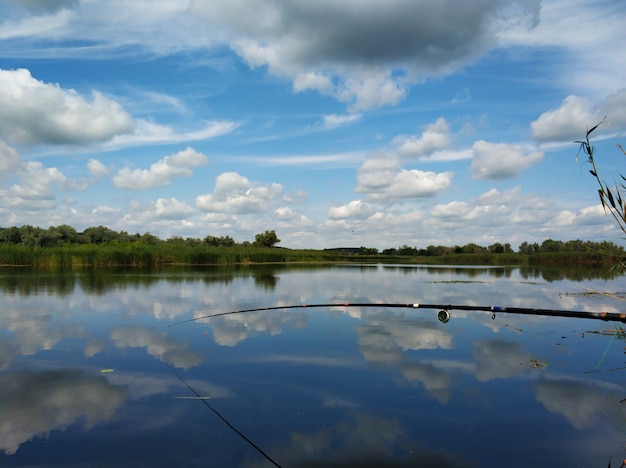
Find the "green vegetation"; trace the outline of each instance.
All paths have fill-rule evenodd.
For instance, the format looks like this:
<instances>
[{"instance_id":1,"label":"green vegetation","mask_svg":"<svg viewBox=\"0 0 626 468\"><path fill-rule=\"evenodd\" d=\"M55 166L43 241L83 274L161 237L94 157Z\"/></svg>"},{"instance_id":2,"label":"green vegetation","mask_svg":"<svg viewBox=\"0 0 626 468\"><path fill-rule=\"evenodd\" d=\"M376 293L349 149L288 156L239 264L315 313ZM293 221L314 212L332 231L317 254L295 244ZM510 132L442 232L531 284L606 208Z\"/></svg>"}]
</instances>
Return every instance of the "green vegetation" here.
<instances>
[{"instance_id":1,"label":"green vegetation","mask_svg":"<svg viewBox=\"0 0 626 468\"><path fill-rule=\"evenodd\" d=\"M603 208L609 211L616 221L622 232L626 233L626 186L624 183L626 179L625 175L619 174L622 182L618 183L612 188L600 177L596 164L595 157L595 150L590 141L590 135L601 125L607 121L607 116L605 118L589 130L587 132L584 140L575 142L580 144L579 151L583 151L587 156L587 161L591 166L590 173L596 180L599 186L598 193ZM618 144L617 146L625 156L626 152L622 146Z\"/></svg>"},{"instance_id":2,"label":"green vegetation","mask_svg":"<svg viewBox=\"0 0 626 468\"><path fill-rule=\"evenodd\" d=\"M366 247L317 250L298 250L275 247L280 241L275 231L269 230L256 235L254 242L237 243L230 236L218 237L208 235L203 239L175 237L163 240L149 233L135 234L115 231L103 226L90 227L79 233L68 224L45 229L27 225L19 227L0 228L0 265L23 266L69 267L76 265L107 267L117 266L156 267L175 264L198 265L224 265L256 263L324 262L487 265L612 265L624 257L624 248L607 241L597 242L574 240L566 242L548 239L539 244L523 242L515 252L510 244L495 243L486 247L471 243L461 246L430 245L422 249L406 245L381 251Z\"/></svg>"},{"instance_id":3,"label":"green vegetation","mask_svg":"<svg viewBox=\"0 0 626 468\"><path fill-rule=\"evenodd\" d=\"M607 116L597 124L586 132L585 140L575 141L580 144L577 156L582 150L587 156L587 161L591 167L589 171L591 175L595 178L598 185L598 194L602 206L606 212L608 210L615 220L622 231L626 234L626 184L625 186L626 178L621 172L619 175L622 182L618 183L612 188L600 177L596 163L595 156L595 150L590 141L590 135L601 125L607 121ZM626 262L623 257L613 263L612 269L617 272L622 273L626 271ZM621 150L622 154L626 155L626 150L619 144L615 145Z\"/></svg>"}]
</instances>

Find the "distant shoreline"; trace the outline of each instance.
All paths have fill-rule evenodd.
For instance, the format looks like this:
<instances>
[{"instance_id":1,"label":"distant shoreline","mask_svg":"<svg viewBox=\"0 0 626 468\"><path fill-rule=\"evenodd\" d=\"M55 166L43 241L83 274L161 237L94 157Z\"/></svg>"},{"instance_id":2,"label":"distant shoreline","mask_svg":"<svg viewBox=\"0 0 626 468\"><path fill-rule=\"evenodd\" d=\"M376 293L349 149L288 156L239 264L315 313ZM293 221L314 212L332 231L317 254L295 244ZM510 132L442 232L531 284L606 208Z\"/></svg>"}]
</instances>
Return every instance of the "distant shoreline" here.
<instances>
[{"instance_id":1,"label":"distant shoreline","mask_svg":"<svg viewBox=\"0 0 626 468\"><path fill-rule=\"evenodd\" d=\"M312 250L300 250L274 247L236 246L229 247L172 245L165 243L154 245L138 243L102 243L98 244L70 245L58 247L32 247L21 245L0 244L0 266L63 267L115 267L119 266L136 267L161 267L169 265L186 265L195 266L206 265L320 263L413 264L524 266L541 265L568 266L604 266L609 268L624 261L620 252L541 252L529 254L515 252L503 253L461 253L447 252L437 255L399 255L359 253L357 249L349 253L344 249Z\"/></svg>"}]
</instances>

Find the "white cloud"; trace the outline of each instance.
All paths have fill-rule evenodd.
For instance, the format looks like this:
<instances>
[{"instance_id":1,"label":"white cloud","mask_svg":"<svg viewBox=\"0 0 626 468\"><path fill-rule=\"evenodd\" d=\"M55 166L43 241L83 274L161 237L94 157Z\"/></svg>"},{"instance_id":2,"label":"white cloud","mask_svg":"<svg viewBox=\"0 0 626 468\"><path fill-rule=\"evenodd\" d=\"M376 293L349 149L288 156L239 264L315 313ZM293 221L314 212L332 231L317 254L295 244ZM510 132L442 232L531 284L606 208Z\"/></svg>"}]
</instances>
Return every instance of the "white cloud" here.
<instances>
[{"instance_id":1,"label":"white cloud","mask_svg":"<svg viewBox=\"0 0 626 468\"><path fill-rule=\"evenodd\" d=\"M544 225L547 227L556 227L591 225L597 225L607 219L608 211L604 210L600 203L596 204L596 205L585 207L575 212L567 210L563 210L559 212L550 220Z\"/></svg>"},{"instance_id":2,"label":"white cloud","mask_svg":"<svg viewBox=\"0 0 626 468\"><path fill-rule=\"evenodd\" d=\"M180 131L175 129L170 126L162 125L139 119L134 124L134 132L130 134L117 135L108 142L103 145L105 149L114 149L122 147L148 144L171 143L193 141L200 141L218 137L230 133L240 126L240 123L229 121L211 121L205 122L205 126L199 130L189 131Z\"/></svg>"},{"instance_id":3,"label":"white cloud","mask_svg":"<svg viewBox=\"0 0 626 468\"><path fill-rule=\"evenodd\" d=\"M282 166L321 166L325 168L332 167L336 168L351 167L363 160L363 152L348 152L346 153L316 154L312 155L292 154L281 156L257 156L241 158L246 162L253 162L258 164L262 164Z\"/></svg>"},{"instance_id":4,"label":"white cloud","mask_svg":"<svg viewBox=\"0 0 626 468\"><path fill-rule=\"evenodd\" d=\"M366 203L361 200L354 200L345 205L335 206L331 206L328 211L328 215L329 219L363 219L367 218L377 210L372 204Z\"/></svg>"},{"instance_id":5,"label":"white cloud","mask_svg":"<svg viewBox=\"0 0 626 468\"><path fill-rule=\"evenodd\" d=\"M281 196L283 189L282 185L275 183L264 186L258 186L236 172L226 172L216 177L216 183L215 188L212 194L207 194L196 197L196 206L203 211L228 213L237 214L247 214L263 212L268 210L270 202L277 200Z\"/></svg>"},{"instance_id":6,"label":"white cloud","mask_svg":"<svg viewBox=\"0 0 626 468\"><path fill-rule=\"evenodd\" d=\"M602 117L592 110L589 102L587 99L575 96L568 96L564 101L562 105L557 109L545 112L536 120L531 123L531 129L533 138L538 141L570 140L570 141L583 138L587 130L597 123Z\"/></svg>"},{"instance_id":7,"label":"white cloud","mask_svg":"<svg viewBox=\"0 0 626 468\"><path fill-rule=\"evenodd\" d=\"M202 356L194 352L187 349L188 345L185 343L176 341L165 336L165 334L146 327L134 326L126 326L112 329L109 334L110 338L118 349L133 348L145 348L147 353L152 356L179 368L186 369L200 365L203 360Z\"/></svg>"},{"instance_id":8,"label":"white cloud","mask_svg":"<svg viewBox=\"0 0 626 468\"><path fill-rule=\"evenodd\" d=\"M90 99L85 98L73 89L64 90L57 84L44 83L32 77L29 71L24 69L12 70L0 70L0 138L14 144L52 144L59 145L100 144L106 149L114 149L131 145L167 143L204 140L217 137L231 132L240 126L238 122L226 121L208 121L198 130L182 131L142 119L133 119L118 102L106 97L98 91L92 91Z\"/></svg>"},{"instance_id":9,"label":"white cloud","mask_svg":"<svg viewBox=\"0 0 626 468\"><path fill-rule=\"evenodd\" d=\"M572 87L604 94L626 84L626 71L614 65L625 61L626 51L614 45L623 30L621 0L607 0L600 9L596 2L585 0L478 0L449 7L437 1L388 0L384 5L372 0L357 2L294 2L266 0L204 0L157 2L141 0L125 3L122 14L103 0L84 2L39 2L28 0L32 11L50 11L71 7L51 14L30 17L10 16L0 25L0 38L14 39L10 53L18 57L103 57L141 51L150 54L168 54L180 51L228 46L251 67L267 67L270 73L291 80L295 91L315 90L345 103L354 110L398 103L407 93L409 87L426 79L452 73L473 62L494 48L520 46L555 50L553 74L557 82L573 92ZM54 38L53 44L41 40Z\"/></svg>"},{"instance_id":10,"label":"white cloud","mask_svg":"<svg viewBox=\"0 0 626 468\"><path fill-rule=\"evenodd\" d=\"M117 135L132 132L133 124L131 116L116 102L106 97L97 91L93 91L89 101L73 90L63 90L59 85L47 84L33 78L28 70L23 69L13 70L0 70L0 137L11 143L37 144L41 143L60 144L80 144L106 141Z\"/></svg>"},{"instance_id":11,"label":"white cloud","mask_svg":"<svg viewBox=\"0 0 626 468\"><path fill-rule=\"evenodd\" d=\"M286 315L281 319L274 315L254 314L244 315L233 315L211 319L210 324L212 328L215 342L219 345L232 347L252 336L262 333L264 334L277 335L281 333L289 317L294 317L294 314Z\"/></svg>"},{"instance_id":12,"label":"white cloud","mask_svg":"<svg viewBox=\"0 0 626 468\"><path fill-rule=\"evenodd\" d=\"M306 216L295 212L288 207L281 207L274 210L278 221L278 227L281 228L287 228L287 229L308 227L314 225L313 221Z\"/></svg>"},{"instance_id":13,"label":"white cloud","mask_svg":"<svg viewBox=\"0 0 626 468\"><path fill-rule=\"evenodd\" d=\"M543 152L532 152L528 153L524 147L517 145L512 145L500 143L489 143L479 139L473 146L474 156L470 168L473 179L479 179L500 180L519 177L522 171L534 165L543 159Z\"/></svg>"},{"instance_id":14,"label":"white cloud","mask_svg":"<svg viewBox=\"0 0 626 468\"><path fill-rule=\"evenodd\" d=\"M533 138L537 141L567 141L580 140L584 138L587 130L599 123L606 116L609 123L598 131L623 131L626 127L626 89L621 89L595 104L591 103L589 99L572 95L567 97L559 108L547 111L540 115L538 119L530 123Z\"/></svg>"},{"instance_id":15,"label":"white cloud","mask_svg":"<svg viewBox=\"0 0 626 468\"><path fill-rule=\"evenodd\" d=\"M68 190L84 190L85 186L68 178L60 171L56 167L47 168L38 162L29 162L24 165L20 174L20 183L12 186L4 190L0 190L4 206L10 208L29 211L39 211L52 209L56 207L56 198L55 189Z\"/></svg>"},{"instance_id":16,"label":"white cloud","mask_svg":"<svg viewBox=\"0 0 626 468\"><path fill-rule=\"evenodd\" d=\"M504 379L525 374L529 372L530 367L529 365L531 357L528 353L524 351L521 344L517 342L512 342L498 339L475 340L472 353L476 361L476 379L483 382L495 379Z\"/></svg>"},{"instance_id":17,"label":"white cloud","mask_svg":"<svg viewBox=\"0 0 626 468\"><path fill-rule=\"evenodd\" d=\"M11 173L17 171L22 165L22 161L20 156L18 152L13 148L9 146L3 141L0 138L0 177L6 176Z\"/></svg>"},{"instance_id":18,"label":"white cloud","mask_svg":"<svg viewBox=\"0 0 626 468\"><path fill-rule=\"evenodd\" d=\"M450 150L434 151L431 155L421 158L421 161L440 162L456 161L460 160L471 159L473 156L473 152L471 148L466 149L456 150Z\"/></svg>"},{"instance_id":19,"label":"white cloud","mask_svg":"<svg viewBox=\"0 0 626 468\"><path fill-rule=\"evenodd\" d=\"M87 164L87 168L92 175L98 178L106 177L109 173L109 169L103 164L99 161L95 159L90 159Z\"/></svg>"},{"instance_id":20,"label":"white cloud","mask_svg":"<svg viewBox=\"0 0 626 468\"><path fill-rule=\"evenodd\" d=\"M0 450L9 455L15 454L21 444L36 436L48 434L54 430L62 430L82 420L89 429L96 423L110 419L129 396L128 387L119 385L111 385L104 377L89 375L77 370L56 370L39 372L6 372L0 375Z\"/></svg>"},{"instance_id":21,"label":"white cloud","mask_svg":"<svg viewBox=\"0 0 626 468\"><path fill-rule=\"evenodd\" d=\"M542 380L536 383L536 398L550 412L564 416L577 429L591 428L600 423L605 424L609 422L619 429L622 420L619 416L619 412L615 411L615 405L613 397L606 390L606 382L603 386L593 383L565 379L561 380Z\"/></svg>"},{"instance_id":22,"label":"white cloud","mask_svg":"<svg viewBox=\"0 0 626 468\"><path fill-rule=\"evenodd\" d=\"M433 197L451 185L453 176L451 172L436 173L431 171L412 170L402 169L397 170L397 162L392 159L373 158L367 161L361 168L358 175L358 183L354 191L367 194L371 200L381 202Z\"/></svg>"},{"instance_id":23,"label":"white cloud","mask_svg":"<svg viewBox=\"0 0 626 468\"><path fill-rule=\"evenodd\" d=\"M622 0L609 0L601 2L586 0L551 0L541 2L539 21L535 28L510 28L498 34L504 46L518 45L557 52L551 57L552 67L545 70L546 77L551 83L577 93L599 97L626 86L626 68L615 65L626 63L626 48L620 47L619 40L623 34L623 26L624 6Z\"/></svg>"},{"instance_id":24,"label":"white cloud","mask_svg":"<svg viewBox=\"0 0 626 468\"><path fill-rule=\"evenodd\" d=\"M440 204L435 206L431 211L431 215L437 218L466 219L472 210L471 205L465 202L461 201L453 201L447 204Z\"/></svg>"},{"instance_id":25,"label":"white cloud","mask_svg":"<svg viewBox=\"0 0 626 468\"><path fill-rule=\"evenodd\" d=\"M374 155L365 161L359 169L357 177L357 186L356 191L367 192L371 191L382 190L390 185L400 169L400 161L393 154L383 154Z\"/></svg>"},{"instance_id":26,"label":"white cloud","mask_svg":"<svg viewBox=\"0 0 626 468\"><path fill-rule=\"evenodd\" d=\"M447 74L474 60L486 51L498 45L498 35L512 27L519 29L522 23L532 27L539 12L538 3L531 0L518 2L519 8L511 15L508 0L485 0L460 4L450 8L438 2L391 0L382 6L377 2L336 2L327 0L315 2L285 2L237 0L207 2L191 1L189 12L200 22L207 23L252 67L267 66L270 73L292 79L296 91L314 89L348 104L354 111L396 103L405 96L409 85L425 77ZM255 11L254 19L242 12Z\"/></svg>"},{"instance_id":27,"label":"white cloud","mask_svg":"<svg viewBox=\"0 0 626 468\"><path fill-rule=\"evenodd\" d=\"M176 220L185 218L194 213L194 209L184 202L180 201L175 198L159 198L155 204L155 218L160 219Z\"/></svg>"},{"instance_id":28,"label":"white cloud","mask_svg":"<svg viewBox=\"0 0 626 468\"><path fill-rule=\"evenodd\" d=\"M283 199L286 203L295 204L305 203L308 199L308 193L300 190L298 190L291 194L285 194L284 198Z\"/></svg>"},{"instance_id":29,"label":"white cloud","mask_svg":"<svg viewBox=\"0 0 626 468\"><path fill-rule=\"evenodd\" d=\"M353 114L343 115L333 114L323 115L323 128L332 128L340 126L351 123L357 121L361 118L361 114Z\"/></svg>"},{"instance_id":30,"label":"white cloud","mask_svg":"<svg viewBox=\"0 0 626 468\"><path fill-rule=\"evenodd\" d=\"M117 175L113 179L113 183L116 187L131 190L140 190L157 188L170 184L170 179L183 176L191 176L192 172L191 168L202 166L209 161L204 154L200 153L189 147L186 149L172 155L166 157L151 165L150 169L136 169L124 168L118 171Z\"/></svg>"},{"instance_id":31,"label":"white cloud","mask_svg":"<svg viewBox=\"0 0 626 468\"><path fill-rule=\"evenodd\" d=\"M392 143L398 146L398 154L402 157L418 158L430 155L435 152L446 149L450 143L450 130L448 124L444 118L440 117L436 122L427 126L420 137L410 136L401 136L394 138Z\"/></svg>"},{"instance_id":32,"label":"white cloud","mask_svg":"<svg viewBox=\"0 0 626 468\"><path fill-rule=\"evenodd\" d=\"M33 16L9 20L7 19L0 24L0 40L15 39L26 39L34 37L57 37L63 34L76 16L74 13L68 10L62 10L48 15Z\"/></svg>"}]
</instances>

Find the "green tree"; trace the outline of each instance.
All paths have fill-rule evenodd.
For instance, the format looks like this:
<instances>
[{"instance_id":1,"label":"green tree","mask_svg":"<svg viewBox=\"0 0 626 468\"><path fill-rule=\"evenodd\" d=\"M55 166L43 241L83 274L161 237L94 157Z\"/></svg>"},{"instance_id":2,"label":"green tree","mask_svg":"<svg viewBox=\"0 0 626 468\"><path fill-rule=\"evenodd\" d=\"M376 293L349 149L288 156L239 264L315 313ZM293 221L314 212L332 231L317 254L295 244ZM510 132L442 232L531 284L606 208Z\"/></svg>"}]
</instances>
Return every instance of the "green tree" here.
<instances>
[{"instance_id":1,"label":"green tree","mask_svg":"<svg viewBox=\"0 0 626 468\"><path fill-rule=\"evenodd\" d=\"M94 244L98 244L106 242L109 242L117 237L117 233L109 228L101 225L101 226L87 228L83 233L88 242Z\"/></svg>"},{"instance_id":2,"label":"green tree","mask_svg":"<svg viewBox=\"0 0 626 468\"><path fill-rule=\"evenodd\" d=\"M497 254L504 253L504 247L501 243L497 242L488 247L489 253L495 253Z\"/></svg>"},{"instance_id":3,"label":"green tree","mask_svg":"<svg viewBox=\"0 0 626 468\"><path fill-rule=\"evenodd\" d=\"M229 236L216 237L209 235L204 238L202 242L208 245L217 247L218 246L223 246L230 247L236 244L234 240Z\"/></svg>"},{"instance_id":4,"label":"green tree","mask_svg":"<svg viewBox=\"0 0 626 468\"><path fill-rule=\"evenodd\" d=\"M17 244L22 243L22 237L20 231L17 227L13 226L8 228L0 228L0 243Z\"/></svg>"},{"instance_id":5,"label":"green tree","mask_svg":"<svg viewBox=\"0 0 626 468\"><path fill-rule=\"evenodd\" d=\"M539 251L539 245L538 243L534 243L530 244L525 241L520 244L518 249L519 253L524 254L531 254L535 253Z\"/></svg>"},{"instance_id":6,"label":"green tree","mask_svg":"<svg viewBox=\"0 0 626 468\"><path fill-rule=\"evenodd\" d=\"M50 227L49 231L56 231L60 238L61 243L68 244L75 244L80 243L80 237L75 228L66 224L61 225L54 228Z\"/></svg>"},{"instance_id":7,"label":"green tree","mask_svg":"<svg viewBox=\"0 0 626 468\"><path fill-rule=\"evenodd\" d=\"M273 246L281 241L277 236L276 232L273 230L267 230L263 233L255 234L255 240L253 245L260 247L275 247Z\"/></svg>"}]
</instances>

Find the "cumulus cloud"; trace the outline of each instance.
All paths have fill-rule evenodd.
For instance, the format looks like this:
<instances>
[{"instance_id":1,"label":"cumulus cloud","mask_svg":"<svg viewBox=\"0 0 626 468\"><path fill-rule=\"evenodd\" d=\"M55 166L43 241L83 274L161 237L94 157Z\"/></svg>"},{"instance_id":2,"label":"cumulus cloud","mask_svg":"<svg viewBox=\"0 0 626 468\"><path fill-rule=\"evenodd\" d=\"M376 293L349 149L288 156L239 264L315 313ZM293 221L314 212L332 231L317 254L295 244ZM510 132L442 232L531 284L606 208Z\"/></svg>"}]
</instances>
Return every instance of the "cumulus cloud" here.
<instances>
[{"instance_id":1,"label":"cumulus cloud","mask_svg":"<svg viewBox=\"0 0 626 468\"><path fill-rule=\"evenodd\" d=\"M420 137L412 136L404 136L396 137L392 143L398 146L398 154L402 157L418 158L432 154L433 152L446 149L450 143L450 130L448 124L445 119L441 117L434 123L427 126Z\"/></svg>"},{"instance_id":2,"label":"cumulus cloud","mask_svg":"<svg viewBox=\"0 0 626 468\"><path fill-rule=\"evenodd\" d=\"M131 117L120 104L106 97L98 91L93 91L90 99L86 99L74 90L63 90L59 85L45 83L32 77L29 71L24 69L10 70L0 70L0 137L11 143L37 144L41 143L58 144L80 144L105 141L117 135L132 132L133 122Z\"/></svg>"},{"instance_id":3,"label":"cumulus cloud","mask_svg":"<svg viewBox=\"0 0 626 468\"><path fill-rule=\"evenodd\" d=\"M113 178L113 182L116 187L131 190L141 190L157 188L170 184L170 179L185 176L191 176L192 172L191 168L201 166L209 162L204 154L200 153L189 147L188 148L172 155L168 156L151 165L150 169L136 169L124 168L118 171L117 175Z\"/></svg>"},{"instance_id":4,"label":"cumulus cloud","mask_svg":"<svg viewBox=\"0 0 626 468\"><path fill-rule=\"evenodd\" d=\"M584 429L593 427L600 422L610 421L615 427L619 427L622 421L619 416L619 412L615 412L615 404L612 397L606 391L604 387L593 383L562 379L564 380L542 380L536 383L536 398L550 412L562 415L577 429Z\"/></svg>"},{"instance_id":5,"label":"cumulus cloud","mask_svg":"<svg viewBox=\"0 0 626 468\"><path fill-rule=\"evenodd\" d=\"M574 212L567 210L562 210L546 223L546 227L562 227L571 226L594 225L600 224L607 219L607 213L599 202L598 204L582 208L576 212Z\"/></svg>"},{"instance_id":6,"label":"cumulus cloud","mask_svg":"<svg viewBox=\"0 0 626 468\"><path fill-rule=\"evenodd\" d=\"M376 154L366 160L359 169L357 179L357 191L370 191L387 188L401 167L399 160L391 154Z\"/></svg>"},{"instance_id":7,"label":"cumulus cloud","mask_svg":"<svg viewBox=\"0 0 626 468\"><path fill-rule=\"evenodd\" d=\"M12 186L4 190L0 190L0 194L3 198L2 202L5 207L29 211L35 211L53 209L56 205L56 196L55 189L68 190L83 190L85 185L68 178L60 171L56 167L47 168L38 162L29 162L25 164L20 172L20 183Z\"/></svg>"},{"instance_id":8,"label":"cumulus cloud","mask_svg":"<svg viewBox=\"0 0 626 468\"><path fill-rule=\"evenodd\" d=\"M77 370L56 370L39 372L20 372L4 373L0 375L0 450L9 455L15 454L21 444L38 435L48 434L53 430L62 430L84 418L88 429L98 422L109 420L129 396L129 392L126 386L112 385L102 376L93 376Z\"/></svg>"},{"instance_id":9,"label":"cumulus cloud","mask_svg":"<svg viewBox=\"0 0 626 468\"><path fill-rule=\"evenodd\" d=\"M473 179L479 179L500 180L519 177L522 171L534 165L543 159L543 152L532 152L527 154L527 150L523 146L498 143L490 143L480 140L473 144L474 155L470 168Z\"/></svg>"},{"instance_id":10,"label":"cumulus cloud","mask_svg":"<svg viewBox=\"0 0 626 468\"><path fill-rule=\"evenodd\" d=\"M449 144L449 129L445 119L441 118L434 123L427 126L421 137L396 137L392 142L400 148L376 152L366 159L358 171L355 192L367 194L367 200L381 202L398 201L433 197L450 186L454 174L450 172L437 173L430 171L402 168L402 156L418 158L429 154L443 148Z\"/></svg>"},{"instance_id":11,"label":"cumulus cloud","mask_svg":"<svg viewBox=\"0 0 626 468\"><path fill-rule=\"evenodd\" d=\"M522 349L521 343L513 342L497 339L487 339L485 340L475 340L472 352L476 361L476 378L480 381L487 381L495 379L501 379L521 375L529 371L529 362L532 357Z\"/></svg>"},{"instance_id":12,"label":"cumulus cloud","mask_svg":"<svg viewBox=\"0 0 626 468\"><path fill-rule=\"evenodd\" d=\"M18 170L22 165L22 161L20 156L18 152L13 148L9 146L3 141L0 138L0 177L5 176L9 174Z\"/></svg>"},{"instance_id":13,"label":"cumulus cloud","mask_svg":"<svg viewBox=\"0 0 626 468\"><path fill-rule=\"evenodd\" d=\"M115 223L121 223L127 230L136 231L145 231L145 226L151 225L156 226L164 232L170 233L172 230L176 230L186 225L189 227L194 225L187 220L196 214L196 210L187 203L176 198L159 198L153 201L143 203L136 201L130 201L127 209L121 220L119 212L107 210L103 207L98 207L97 212L91 212L94 220L113 218ZM168 236L162 234L160 237L164 238Z\"/></svg>"},{"instance_id":14,"label":"cumulus cloud","mask_svg":"<svg viewBox=\"0 0 626 468\"><path fill-rule=\"evenodd\" d=\"M241 315L232 315L225 317L218 317L211 320L210 324L213 330L214 340L218 345L232 347L252 336L259 334L264 334L277 335L282 333L282 329L288 319L296 317L295 314L286 315L281 317L259 314L252 314L245 317Z\"/></svg>"},{"instance_id":15,"label":"cumulus cloud","mask_svg":"<svg viewBox=\"0 0 626 468\"><path fill-rule=\"evenodd\" d=\"M360 169L357 178L356 192L365 193L373 201L385 202L419 198L428 198L436 195L450 186L453 176L451 172L436 173L431 171L412 170L402 169L397 170L397 162L378 159L369 159Z\"/></svg>"},{"instance_id":16,"label":"cumulus cloud","mask_svg":"<svg viewBox=\"0 0 626 468\"><path fill-rule=\"evenodd\" d=\"M471 221L471 225L478 231L493 225L511 224L519 215L531 209L537 221L543 217L542 210L543 206L535 200L525 200L521 195L520 186L504 191L492 189L476 198L465 201L456 200L448 203L435 205L430 213L437 223L445 222L447 226L455 226L459 228L468 225L467 221ZM519 219L517 222L530 222ZM524 206L525 201L530 206ZM549 216L554 215L551 211Z\"/></svg>"},{"instance_id":17,"label":"cumulus cloud","mask_svg":"<svg viewBox=\"0 0 626 468\"><path fill-rule=\"evenodd\" d=\"M158 219L166 219L173 220L185 218L194 213L194 209L186 203L178 200L175 198L159 198L155 203L155 217Z\"/></svg>"},{"instance_id":18,"label":"cumulus cloud","mask_svg":"<svg viewBox=\"0 0 626 468\"><path fill-rule=\"evenodd\" d=\"M364 202L361 200L354 200L345 205L331 206L328 211L328 217L331 219L363 219L367 218L376 212L376 208L371 204Z\"/></svg>"},{"instance_id":19,"label":"cumulus cloud","mask_svg":"<svg viewBox=\"0 0 626 468\"><path fill-rule=\"evenodd\" d=\"M278 226L282 228L308 227L314 225L313 221L306 216L295 212L289 207L279 207L274 212L277 218L278 222Z\"/></svg>"},{"instance_id":20,"label":"cumulus cloud","mask_svg":"<svg viewBox=\"0 0 626 468\"><path fill-rule=\"evenodd\" d=\"M114 149L131 145L203 140L217 137L235 130L240 124L236 122L226 121L207 121L201 129L186 131L180 131L167 126L140 119L135 119L117 102L105 96L98 91L92 91L90 98L84 97L73 89L65 90L58 84L45 83L34 78L27 69L5 70L0 69L0 138L12 144L50 144L61 145L98 144L107 149Z\"/></svg>"},{"instance_id":21,"label":"cumulus cloud","mask_svg":"<svg viewBox=\"0 0 626 468\"><path fill-rule=\"evenodd\" d=\"M424 363L408 357L405 352L409 350L430 349L450 349L454 348L452 337L449 333L442 330L429 321L423 320L409 320L403 317L370 317L365 324L356 327L359 350L369 362L390 366L398 369L407 382L418 382L435 398L442 402L446 402L451 393L452 378L445 370L438 368L430 363Z\"/></svg>"},{"instance_id":22,"label":"cumulus cloud","mask_svg":"<svg viewBox=\"0 0 626 468\"><path fill-rule=\"evenodd\" d=\"M445 239L433 239L437 244L458 245L469 242L476 242L482 245L489 245L495 242L508 242L512 244L525 241L540 242L548 238L559 238L563 232L575 232L582 238L597 238L599 232L602 238L617 235L617 227L612 224L610 215L604 213L599 203L576 210L565 210L554 200L544 195L524 194L519 185L511 189L503 190L492 189L477 197L464 200L455 200L432 207L429 214L421 223L424 229L438 229L438 232L450 232L455 234Z\"/></svg>"},{"instance_id":23,"label":"cumulus cloud","mask_svg":"<svg viewBox=\"0 0 626 468\"><path fill-rule=\"evenodd\" d=\"M452 73L496 48L518 45L556 49L565 52L568 61L555 59L554 76L571 87L603 93L626 82L626 72L613 64L624 62L624 51L613 45L623 28L620 19L623 8L619 0L613 0L598 8L593 2L561 0L479 0L448 7L445 3L429 0L389 0L383 4L370 0L359 2L296 2L265 0L237 0L149 2L145 1L128 2L122 16L105 1L76 2L60 0L49 1L10 2L28 5L35 12L48 12L77 5L74 9L22 19L19 15L0 25L0 38L21 39L11 51L17 57L79 56L85 54L105 56L130 49L162 54L227 45L251 67L266 67L271 74L291 80L295 92L314 90L346 103L354 111L396 103L407 94L409 87L426 79ZM98 47L76 47L76 41L97 41ZM54 45L40 46L39 39L55 38ZM573 24L578 34L571 34Z\"/></svg>"},{"instance_id":24,"label":"cumulus cloud","mask_svg":"<svg viewBox=\"0 0 626 468\"><path fill-rule=\"evenodd\" d=\"M101 178L107 176L109 173L109 169L103 164L99 161L95 159L90 159L87 164L87 167L90 173L97 178Z\"/></svg>"},{"instance_id":25,"label":"cumulus cloud","mask_svg":"<svg viewBox=\"0 0 626 468\"><path fill-rule=\"evenodd\" d=\"M246 214L263 212L268 210L270 203L276 200L281 196L283 189L282 185L275 183L261 187L235 172L226 172L216 177L216 182L214 191L210 194L201 195L196 198L196 206L203 211L228 213L235 214Z\"/></svg>"},{"instance_id":26,"label":"cumulus cloud","mask_svg":"<svg viewBox=\"0 0 626 468\"><path fill-rule=\"evenodd\" d=\"M558 108L544 112L530 125L533 139L542 142L553 141L569 141L582 139L586 133L586 131L601 121L604 116L608 118L611 130L620 132L626 128L626 88L612 94L598 103L594 104L587 98L572 95L568 96ZM608 129L608 126L600 129L603 130Z\"/></svg>"},{"instance_id":27,"label":"cumulus cloud","mask_svg":"<svg viewBox=\"0 0 626 468\"><path fill-rule=\"evenodd\" d=\"M486 51L498 45L498 34L524 24L531 28L539 17L539 3L532 0L517 2L518 9L509 8L512 2L506 0L483 0L462 4L452 8L438 2L396 0L380 3L369 1L359 3L323 1L315 2L254 1L250 0L203 2L191 1L189 12L199 21L207 22L251 67L266 66L271 73L292 79L296 91L311 89L330 95L358 110L396 103L404 97L410 84L429 76L439 76L453 71L474 60ZM242 12L255 10L254 19Z\"/></svg>"},{"instance_id":28,"label":"cumulus cloud","mask_svg":"<svg viewBox=\"0 0 626 468\"><path fill-rule=\"evenodd\" d=\"M390 316L392 317L373 317L368 320L366 325L357 326L360 345L366 342L371 346L381 349L389 349L397 347L403 351L425 349L454 349L452 335L438 327L432 321L409 319L402 317Z\"/></svg>"},{"instance_id":29,"label":"cumulus cloud","mask_svg":"<svg viewBox=\"0 0 626 468\"><path fill-rule=\"evenodd\" d=\"M145 348L148 354L160 360L179 368L186 369L199 365L203 360L202 356L194 352L187 349L187 344L167 338L164 333L155 331L149 328L137 326L127 326L112 329L109 335L115 346L120 349L131 348Z\"/></svg>"},{"instance_id":30,"label":"cumulus cloud","mask_svg":"<svg viewBox=\"0 0 626 468\"><path fill-rule=\"evenodd\" d=\"M592 111L589 101L587 99L575 96L568 96L564 101L562 105L557 109L545 112L536 120L531 123L531 129L533 138L538 141L571 140L582 138L586 132L586 130L590 128L601 119L596 112Z\"/></svg>"}]
</instances>

